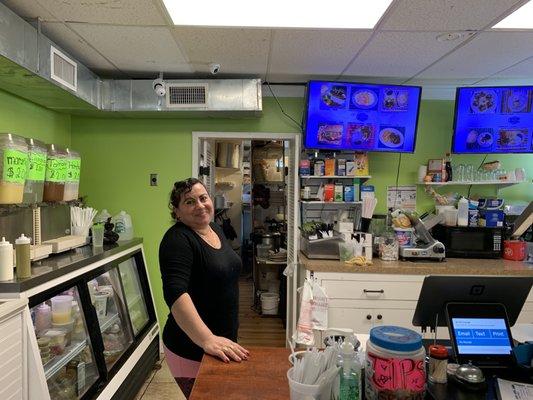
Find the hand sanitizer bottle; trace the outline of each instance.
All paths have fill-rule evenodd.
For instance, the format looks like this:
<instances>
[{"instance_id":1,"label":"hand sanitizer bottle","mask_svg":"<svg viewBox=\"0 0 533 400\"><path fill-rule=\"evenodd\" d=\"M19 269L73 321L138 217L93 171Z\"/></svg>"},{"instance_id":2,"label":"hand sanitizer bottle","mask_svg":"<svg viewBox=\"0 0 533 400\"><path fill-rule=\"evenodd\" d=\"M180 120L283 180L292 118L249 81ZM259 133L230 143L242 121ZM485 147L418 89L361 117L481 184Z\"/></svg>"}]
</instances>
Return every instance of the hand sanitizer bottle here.
<instances>
[{"instance_id":1,"label":"hand sanitizer bottle","mask_svg":"<svg viewBox=\"0 0 533 400\"><path fill-rule=\"evenodd\" d=\"M342 367L340 378L339 400L361 400L361 366L358 359L357 354L352 344L346 341L345 340L341 346L338 365Z\"/></svg>"}]
</instances>

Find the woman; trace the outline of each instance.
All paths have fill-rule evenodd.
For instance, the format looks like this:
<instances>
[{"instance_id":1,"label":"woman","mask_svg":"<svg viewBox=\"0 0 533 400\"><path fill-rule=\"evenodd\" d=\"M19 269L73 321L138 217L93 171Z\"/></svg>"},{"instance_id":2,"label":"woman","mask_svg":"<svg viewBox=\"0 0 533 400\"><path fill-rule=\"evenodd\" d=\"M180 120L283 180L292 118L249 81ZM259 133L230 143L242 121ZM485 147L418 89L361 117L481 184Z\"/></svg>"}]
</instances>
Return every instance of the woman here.
<instances>
[{"instance_id":1,"label":"woman","mask_svg":"<svg viewBox=\"0 0 533 400\"><path fill-rule=\"evenodd\" d=\"M160 244L159 253L160 268L162 277L164 298L171 311L163 331L163 340L167 362L172 373L185 396L189 396L204 352L218 357L225 362L246 360L249 354L247 350L236 343L238 326L238 278L241 267L240 257L235 253L225 238L220 228L212 222L214 211L213 204L203 184L194 177L175 183L170 198L171 215L177 222L165 234Z\"/></svg>"}]
</instances>

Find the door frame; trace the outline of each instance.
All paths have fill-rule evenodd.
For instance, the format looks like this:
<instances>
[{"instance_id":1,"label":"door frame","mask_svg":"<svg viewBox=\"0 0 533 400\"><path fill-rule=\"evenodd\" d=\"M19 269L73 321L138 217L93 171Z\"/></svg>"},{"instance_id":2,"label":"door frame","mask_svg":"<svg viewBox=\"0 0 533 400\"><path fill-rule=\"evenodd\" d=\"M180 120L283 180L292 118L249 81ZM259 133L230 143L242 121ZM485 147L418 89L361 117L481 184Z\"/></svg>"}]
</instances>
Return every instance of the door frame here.
<instances>
[{"instance_id":1,"label":"door frame","mask_svg":"<svg viewBox=\"0 0 533 400\"><path fill-rule=\"evenodd\" d=\"M294 260L292 260L292 266L287 264L292 272L287 278L286 338L287 339L286 348L296 328L296 322L298 306L297 300L298 268L297 256L299 249L298 235L299 217L299 203L298 199L299 189L299 172L298 174L299 153L301 141L301 133L297 132L287 133L263 132L224 132L202 131L192 131L192 176L198 178L200 162L201 139L224 140L224 139L235 140L293 140L296 147L296 154L295 165L287 167L292 168L292 175L294 192L293 207L293 215L295 216L294 227L294 233L292 237L288 237L286 241L292 241L292 245L294 250Z\"/></svg>"}]
</instances>

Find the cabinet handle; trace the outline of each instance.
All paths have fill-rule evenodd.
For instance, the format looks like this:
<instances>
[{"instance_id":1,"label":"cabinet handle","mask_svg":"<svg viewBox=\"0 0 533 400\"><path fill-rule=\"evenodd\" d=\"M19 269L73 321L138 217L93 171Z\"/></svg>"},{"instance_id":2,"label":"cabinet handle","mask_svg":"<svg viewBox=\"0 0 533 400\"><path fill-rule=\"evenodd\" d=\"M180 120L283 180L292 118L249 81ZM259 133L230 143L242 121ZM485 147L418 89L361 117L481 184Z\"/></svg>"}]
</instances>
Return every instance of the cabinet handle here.
<instances>
[{"instance_id":1,"label":"cabinet handle","mask_svg":"<svg viewBox=\"0 0 533 400\"><path fill-rule=\"evenodd\" d=\"M377 317L378 320L382 320L382 318L383 318L381 314L378 314Z\"/></svg>"},{"instance_id":2,"label":"cabinet handle","mask_svg":"<svg viewBox=\"0 0 533 400\"><path fill-rule=\"evenodd\" d=\"M366 293L379 293L383 294L384 292L384 290L383 289L377 290L372 290L364 289L363 292Z\"/></svg>"},{"instance_id":3,"label":"cabinet handle","mask_svg":"<svg viewBox=\"0 0 533 400\"><path fill-rule=\"evenodd\" d=\"M369 314L367 314L366 318L367 320L371 320L372 318L373 317Z\"/></svg>"}]
</instances>

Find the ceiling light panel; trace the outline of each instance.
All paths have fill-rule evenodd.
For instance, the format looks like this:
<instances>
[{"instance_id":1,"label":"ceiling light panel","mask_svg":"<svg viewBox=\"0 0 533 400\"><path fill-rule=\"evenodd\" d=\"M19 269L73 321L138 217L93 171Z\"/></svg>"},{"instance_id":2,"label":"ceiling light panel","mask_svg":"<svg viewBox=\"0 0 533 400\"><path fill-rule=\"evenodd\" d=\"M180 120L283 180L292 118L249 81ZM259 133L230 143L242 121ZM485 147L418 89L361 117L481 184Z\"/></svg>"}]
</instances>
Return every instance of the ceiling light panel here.
<instances>
[{"instance_id":1,"label":"ceiling light panel","mask_svg":"<svg viewBox=\"0 0 533 400\"><path fill-rule=\"evenodd\" d=\"M524 5L498 23L492 28L499 29L533 29L533 2L530 1Z\"/></svg>"},{"instance_id":2,"label":"ceiling light panel","mask_svg":"<svg viewBox=\"0 0 533 400\"><path fill-rule=\"evenodd\" d=\"M335 0L335 9L340 10L336 15L329 10L324 2L313 0L309 1L297 0L271 0L266 3L246 0L228 0L224 2L210 0L190 2L185 2L177 0L163 0L166 7L175 25L180 26L242 27L271 28L306 28L339 29L372 29L389 6L392 0Z\"/></svg>"}]
</instances>

